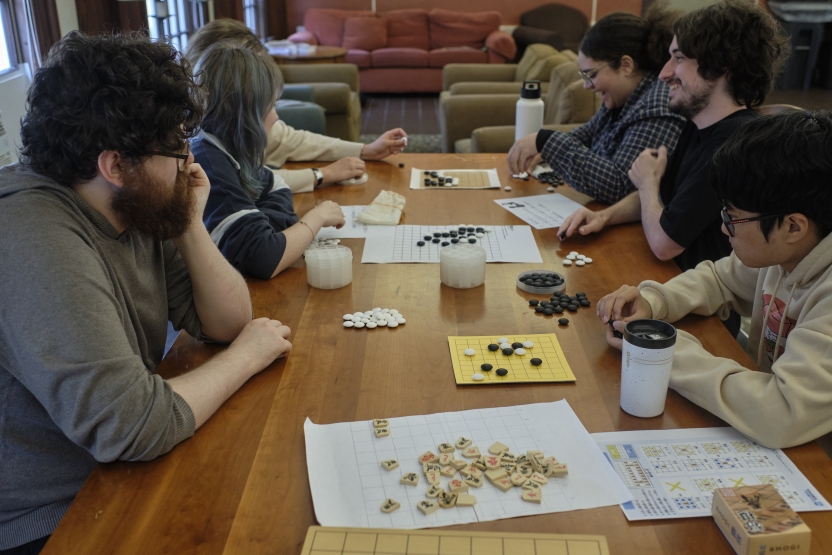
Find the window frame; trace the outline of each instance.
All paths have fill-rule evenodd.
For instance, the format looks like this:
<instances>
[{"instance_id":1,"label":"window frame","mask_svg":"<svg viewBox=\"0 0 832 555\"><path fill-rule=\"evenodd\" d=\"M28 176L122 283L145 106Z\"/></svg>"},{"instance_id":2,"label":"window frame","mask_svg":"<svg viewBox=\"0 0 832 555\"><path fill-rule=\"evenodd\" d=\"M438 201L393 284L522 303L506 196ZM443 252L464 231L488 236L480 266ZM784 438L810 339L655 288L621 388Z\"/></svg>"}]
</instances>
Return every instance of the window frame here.
<instances>
[{"instance_id":1,"label":"window frame","mask_svg":"<svg viewBox=\"0 0 832 555\"><path fill-rule=\"evenodd\" d=\"M10 67L0 71L0 76L6 75L18 70L21 62L20 49L20 44L13 3L9 0L0 0L0 15L2 15L2 29L3 33L2 38L5 39L7 52L9 57Z\"/></svg>"}]
</instances>

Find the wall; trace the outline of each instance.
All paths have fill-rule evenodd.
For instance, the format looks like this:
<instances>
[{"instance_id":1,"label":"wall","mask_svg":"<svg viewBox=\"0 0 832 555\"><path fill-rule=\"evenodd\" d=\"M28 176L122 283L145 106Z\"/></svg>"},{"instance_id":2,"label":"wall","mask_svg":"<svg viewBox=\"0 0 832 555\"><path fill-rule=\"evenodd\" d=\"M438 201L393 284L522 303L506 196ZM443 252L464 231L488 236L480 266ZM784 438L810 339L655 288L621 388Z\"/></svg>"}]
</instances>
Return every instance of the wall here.
<instances>
[{"instance_id":1,"label":"wall","mask_svg":"<svg viewBox=\"0 0 832 555\"><path fill-rule=\"evenodd\" d=\"M75 0L56 0L57 11L61 36L65 36L70 31L79 29L78 19Z\"/></svg>"}]
</instances>

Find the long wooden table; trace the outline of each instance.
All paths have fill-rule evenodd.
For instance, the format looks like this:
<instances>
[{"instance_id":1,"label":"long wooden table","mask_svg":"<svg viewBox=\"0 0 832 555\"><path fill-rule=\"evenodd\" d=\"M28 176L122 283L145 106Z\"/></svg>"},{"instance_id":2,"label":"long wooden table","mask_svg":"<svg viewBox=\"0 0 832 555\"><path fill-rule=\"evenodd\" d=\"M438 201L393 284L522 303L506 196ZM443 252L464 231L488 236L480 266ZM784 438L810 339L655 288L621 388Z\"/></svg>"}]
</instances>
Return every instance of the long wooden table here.
<instances>
[{"instance_id":1,"label":"long wooden table","mask_svg":"<svg viewBox=\"0 0 832 555\"><path fill-rule=\"evenodd\" d=\"M152 554L298 554L308 526L316 523L307 475L303 423L308 416L317 424L553 401L566 399L589 432L721 426L725 423L671 391L664 414L653 419L637 419L619 409L620 353L605 344L604 327L589 308L570 315L570 326L559 329L554 319L541 317L528 308L528 295L515 288L515 276L521 271L542 266L527 264L488 264L485 286L463 291L440 285L438 264L361 265L362 240L343 240L354 251L353 280L348 287L328 291L309 288L302 261L270 281L249 280L255 315L278 319L292 327L292 353L251 379L190 439L154 462L99 464L42 552L46 555L85 553ZM296 209L301 215L325 198L347 205L368 204L382 188L407 196L406 222L413 224L476 224L507 225L524 223L492 201L497 198L545 193L542 184L509 179L504 155L443 155L413 154L368 164L369 182L363 186L332 187L296 197ZM733 552L711 518L628 522L618 506L470 524L465 529L494 531L605 534L612 554L727 554ZM636 284L645 279L667 280L679 272L674 263L655 259L639 225L623 225L591 237L558 242L555 230L534 231L546 267L566 274L568 292L585 291L593 302L624 283ZM578 382L569 384L457 387L451 367L446 336L556 332ZM501 181L514 191L408 190L410 168L498 168ZM752 362L717 319L691 316L677 324L697 336L712 354L732 358L753 369ZM164 377L172 377L196 368L223 348L199 343L182 334L158 370ZM816 443L786 450L789 456L828 500L832 498L832 463ZM407 324L395 330L344 330L341 315L376 306L396 307L407 316ZM802 513L813 532L812 554L832 553L832 513ZM572 249L593 257L592 266L564 268L560 261ZM558 191L583 203L589 199L563 186Z\"/></svg>"}]
</instances>

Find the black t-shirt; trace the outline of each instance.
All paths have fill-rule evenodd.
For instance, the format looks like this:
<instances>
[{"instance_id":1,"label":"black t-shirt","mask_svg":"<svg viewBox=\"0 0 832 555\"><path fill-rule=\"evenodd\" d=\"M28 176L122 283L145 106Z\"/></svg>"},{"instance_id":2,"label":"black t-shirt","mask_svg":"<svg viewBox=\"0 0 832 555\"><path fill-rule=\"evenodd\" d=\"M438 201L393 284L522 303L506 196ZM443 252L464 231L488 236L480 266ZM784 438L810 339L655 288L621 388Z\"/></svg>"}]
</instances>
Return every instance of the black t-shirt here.
<instances>
[{"instance_id":1,"label":"black t-shirt","mask_svg":"<svg viewBox=\"0 0 832 555\"><path fill-rule=\"evenodd\" d=\"M728 238L721 230L721 219L722 199L718 198L708 180L713 156L722 144L743 124L757 117L754 111L746 109L737 111L720 121L700 131L692 121L688 121L680 136L675 152L671 157L660 184L660 196L665 207L660 219L660 224L665 233L686 250L674 259L683 272L706 260L714 261L729 255L732 251Z\"/></svg>"}]
</instances>

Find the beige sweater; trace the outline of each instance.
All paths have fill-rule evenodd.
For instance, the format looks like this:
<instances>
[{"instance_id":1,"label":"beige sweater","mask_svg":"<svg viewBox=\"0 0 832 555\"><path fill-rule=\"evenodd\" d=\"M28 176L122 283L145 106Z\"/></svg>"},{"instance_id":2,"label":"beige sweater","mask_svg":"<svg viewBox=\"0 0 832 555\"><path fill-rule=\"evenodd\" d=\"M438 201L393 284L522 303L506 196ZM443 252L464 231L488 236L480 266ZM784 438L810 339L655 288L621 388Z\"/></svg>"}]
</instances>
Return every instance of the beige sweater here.
<instances>
[{"instance_id":1,"label":"beige sweater","mask_svg":"<svg viewBox=\"0 0 832 555\"><path fill-rule=\"evenodd\" d=\"M280 120L272 127L265 153L265 165L274 168L280 168L288 161L334 161L346 157L360 157L361 151L364 145L301 130L297 130ZM314 188L316 180L311 169L297 170L273 169L275 175L281 177L289 186L294 193L311 192Z\"/></svg>"},{"instance_id":2,"label":"beige sweater","mask_svg":"<svg viewBox=\"0 0 832 555\"><path fill-rule=\"evenodd\" d=\"M751 371L732 360L713 356L690 334L679 331L673 362L670 388L723 419L745 435L767 447L778 448L803 444L832 431L832 234L826 237L790 274L779 266L757 269L745 267L734 254L715 262L706 261L663 285L652 281L643 282L638 288L652 307L655 318L673 322L690 313L727 317L730 308L752 319L747 351L761 371Z\"/></svg>"}]
</instances>

